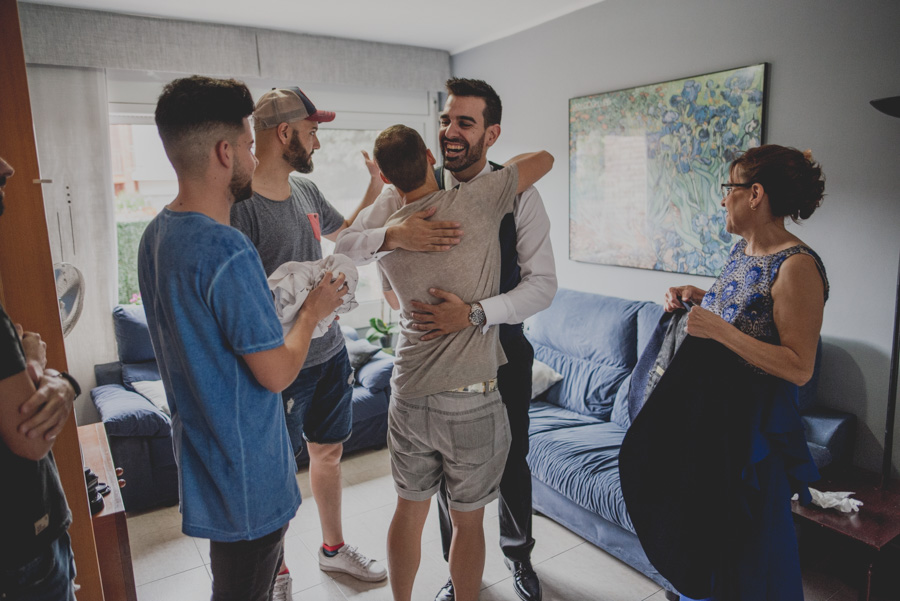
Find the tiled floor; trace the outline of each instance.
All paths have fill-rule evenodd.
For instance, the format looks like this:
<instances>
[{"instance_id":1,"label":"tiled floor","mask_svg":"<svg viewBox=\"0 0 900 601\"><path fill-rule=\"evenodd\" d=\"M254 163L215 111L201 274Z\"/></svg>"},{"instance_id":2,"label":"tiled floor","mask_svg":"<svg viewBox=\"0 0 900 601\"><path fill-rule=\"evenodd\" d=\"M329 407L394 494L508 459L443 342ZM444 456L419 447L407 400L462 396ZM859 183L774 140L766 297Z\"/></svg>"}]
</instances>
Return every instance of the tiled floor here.
<instances>
[{"instance_id":1,"label":"tiled floor","mask_svg":"<svg viewBox=\"0 0 900 601\"><path fill-rule=\"evenodd\" d=\"M665 601L664 592L651 580L544 516L534 516L534 535L537 541L532 559L541 578L545 601ZM128 524L139 601L209 601L211 588L207 540L189 538L181 533L177 506L129 517ZM344 495L343 500L345 540L386 564L386 535L396 499L390 474L389 456L385 449L354 454L343 460ZM387 582L371 584L340 575L333 577L319 570L315 557L321 537L315 503L310 490L308 472L304 469L297 476L304 501L287 534L285 553L294 580L293 601L390 601L391 595ZM488 548L481 601L518 601L497 543L498 535L497 505L495 501L485 509L485 526ZM449 576L442 557L434 502L423 537L422 561L416 581L413 599L430 601ZM850 601L857 598L853 589L829 570L814 566L804 568L804 587L807 601ZM886 600L890 597L876 597L874 601Z\"/></svg>"}]
</instances>

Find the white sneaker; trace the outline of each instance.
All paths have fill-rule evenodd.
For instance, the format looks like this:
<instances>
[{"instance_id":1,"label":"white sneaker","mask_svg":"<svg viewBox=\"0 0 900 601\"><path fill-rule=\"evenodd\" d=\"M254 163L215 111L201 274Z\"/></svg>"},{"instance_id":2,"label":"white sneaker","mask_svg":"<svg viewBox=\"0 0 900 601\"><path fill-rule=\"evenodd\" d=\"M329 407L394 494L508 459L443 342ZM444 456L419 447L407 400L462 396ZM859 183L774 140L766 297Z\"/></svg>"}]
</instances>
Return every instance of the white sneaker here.
<instances>
[{"instance_id":1,"label":"white sneaker","mask_svg":"<svg viewBox=\"0 0 900 601\"><path fill-rule=\"evenodd\" d=\"M331 557L326 556L323 550L320 546L318 556L320 570L328 572L339 572L348 574L362 581L373 582L384 580L387 576L387 571L384 566L362 554L356 547L344 544L339 550L335 556Z\"/></svg>"},{"instance_id":2,"label":"white sneaker","mask_svg":"<svg viewBox=\"0 0 900 601\"><path fill-rule=\"evenodd\" d=\"M272 597L272 601L291 601L292 595L292 579L290 573L286 572L277 576L275 582Z\"/></svg>"}]
</instances>

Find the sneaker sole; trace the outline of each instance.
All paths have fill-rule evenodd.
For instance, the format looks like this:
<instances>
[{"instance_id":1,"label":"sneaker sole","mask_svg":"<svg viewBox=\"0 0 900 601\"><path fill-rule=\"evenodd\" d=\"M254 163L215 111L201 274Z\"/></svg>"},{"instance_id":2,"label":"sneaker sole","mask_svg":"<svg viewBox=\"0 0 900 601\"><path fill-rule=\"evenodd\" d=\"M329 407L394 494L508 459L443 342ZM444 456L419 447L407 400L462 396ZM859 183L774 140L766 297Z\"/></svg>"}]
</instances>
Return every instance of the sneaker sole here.
<instances>
[{"instance_id":1,"label":"sneaker sole","mask_svg":"<svg viewBox=\"0 0 900 601\"><path fill-rule=\"evenodd\" d=\"M381 577L367 576L357 575L359 574L343 569L332 567L325 567L320 564L319 566L321 571L346 574L359 580L366 582L379 582L387 579L387 574Z\"/></svg>"}]
</instances>

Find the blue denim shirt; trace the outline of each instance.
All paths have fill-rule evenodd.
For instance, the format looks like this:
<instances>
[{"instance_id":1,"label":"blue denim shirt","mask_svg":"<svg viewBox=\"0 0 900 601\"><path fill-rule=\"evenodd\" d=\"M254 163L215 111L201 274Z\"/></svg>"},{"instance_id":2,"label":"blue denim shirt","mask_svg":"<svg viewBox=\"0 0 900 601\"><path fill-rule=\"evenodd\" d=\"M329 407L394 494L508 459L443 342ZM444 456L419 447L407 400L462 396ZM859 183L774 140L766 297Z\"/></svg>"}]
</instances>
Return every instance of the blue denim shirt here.
<instances>
[{"instance_id":1,"label":"blue denim shirt","mask_svg":"<svg viewBox=\"0 0 900 601\"><path fill-rule=\"evenodd\" d=\"M281 527L294 516L301 500L295 477L295 464L285 424L281 397L260 385L241 356L282 346L283 336L257 251L245 235L200 213L164 210L150 223L141 240L139 252L139 281L150 334L173 417L173 438L178 464L183 533L222 542L256 539Z\"/></svg>"}]
</instances>

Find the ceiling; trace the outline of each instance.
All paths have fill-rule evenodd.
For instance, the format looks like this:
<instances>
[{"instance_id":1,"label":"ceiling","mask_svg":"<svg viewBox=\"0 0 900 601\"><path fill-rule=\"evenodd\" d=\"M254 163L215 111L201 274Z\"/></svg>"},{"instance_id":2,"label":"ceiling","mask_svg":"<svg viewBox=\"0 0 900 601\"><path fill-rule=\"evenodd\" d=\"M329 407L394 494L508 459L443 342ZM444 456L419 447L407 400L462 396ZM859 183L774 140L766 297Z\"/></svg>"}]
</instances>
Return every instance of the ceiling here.
<instances>
[{"instance_id":1,"label":"ceiling","mask_svg":"<svg viewBox=\"0 0 900 601\"><path fill-rule=\"evenodd\" d=\"M445 50L453 54L517 33L600 1L594 0L459 0L445 4L430 0L335 0L312 3L308 0L219 0L215 2L192 0L51 0L45 4L148 16L226 24L426 47Z\"/></svg>"}]
</instances>

